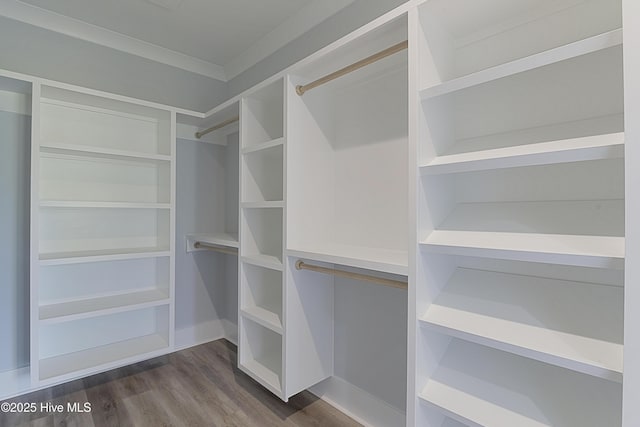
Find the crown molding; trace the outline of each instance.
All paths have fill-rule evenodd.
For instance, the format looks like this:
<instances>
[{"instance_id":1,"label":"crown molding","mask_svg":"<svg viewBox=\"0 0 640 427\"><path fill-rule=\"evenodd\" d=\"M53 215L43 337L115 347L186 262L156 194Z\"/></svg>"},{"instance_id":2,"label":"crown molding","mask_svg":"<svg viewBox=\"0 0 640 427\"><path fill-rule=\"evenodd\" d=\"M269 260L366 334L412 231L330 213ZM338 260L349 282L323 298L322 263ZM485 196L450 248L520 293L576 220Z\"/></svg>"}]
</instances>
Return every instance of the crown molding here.
<instances>
[{"instance_id":1,"label":"crown molding","mask_svg":"<svg viewBox=\"0 0 640 427\"><path fill-rule=\"evenodd\" d=\"M208 77L226 82L227 78L222 66L212 63L140 40L91 24L15 0L1 0L0 5L0 15L35 26L131 54Z\"/></svg>"}]
</instances>

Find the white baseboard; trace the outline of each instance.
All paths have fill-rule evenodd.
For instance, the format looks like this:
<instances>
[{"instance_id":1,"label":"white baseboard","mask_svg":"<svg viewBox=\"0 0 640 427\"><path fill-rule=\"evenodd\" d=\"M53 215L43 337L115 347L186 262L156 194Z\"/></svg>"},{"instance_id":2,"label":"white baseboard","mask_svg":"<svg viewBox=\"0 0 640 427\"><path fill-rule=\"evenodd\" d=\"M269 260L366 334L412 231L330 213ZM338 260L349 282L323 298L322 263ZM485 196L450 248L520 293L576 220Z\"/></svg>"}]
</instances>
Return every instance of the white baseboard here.
<instances>
[{"instance_id":1,"label":"white baseboard","mask_svg":"<svg viewBox=\"0 0 640 427\"><path fill-rule=\"evenodd\" d=\"M363 425L369 427L393 427L404 426L406 423L406 414L402 411L386 402L370 394L364 390L347 382L343 379L338 377L331 377L310 388L309 391L320 398Z\"/></svg>"},{"instance_id":2,"label":"white baseboard","mask_svg":"<svg viewBox=\"0 0 640 427\"><path fill-rule=\"evenodd\" d=\"M222 319L216 319L180 329L176 329L175 334L175 342L174 351L177 351L226 337Z\"/></svg>"}]
</instances>

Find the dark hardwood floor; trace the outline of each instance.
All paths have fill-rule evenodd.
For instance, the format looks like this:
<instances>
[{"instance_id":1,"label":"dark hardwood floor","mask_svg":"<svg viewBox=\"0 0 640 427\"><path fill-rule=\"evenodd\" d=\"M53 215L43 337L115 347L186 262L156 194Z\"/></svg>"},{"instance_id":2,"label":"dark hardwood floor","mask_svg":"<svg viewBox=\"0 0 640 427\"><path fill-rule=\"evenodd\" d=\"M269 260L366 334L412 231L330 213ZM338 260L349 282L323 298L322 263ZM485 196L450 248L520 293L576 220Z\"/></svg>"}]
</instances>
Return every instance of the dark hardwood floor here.
<instances>
[{"instance_id":1,"label":"dark hardwood floor","mask_svg":"<svg viewBox=\"0 0 640 427\"><path fill-rule=\"evenodd\" d=\"M284 403L236 368L236 347L225 340L219 340L172 354L50 388L12 399L6 402L36 403L39 409L41 402L64 405L65 409L62 413L35 412L18 414L0 413L0 427L26 426L41 427L66 426L89 427L114 427L118 426L155 427L169 426L182 427L236 426L240 427L263 426L360 426L356 422L308 392L302 392ZM91 412L71 413L66 410L68 402L91 403Z\"/></svg>"}]
</instances>

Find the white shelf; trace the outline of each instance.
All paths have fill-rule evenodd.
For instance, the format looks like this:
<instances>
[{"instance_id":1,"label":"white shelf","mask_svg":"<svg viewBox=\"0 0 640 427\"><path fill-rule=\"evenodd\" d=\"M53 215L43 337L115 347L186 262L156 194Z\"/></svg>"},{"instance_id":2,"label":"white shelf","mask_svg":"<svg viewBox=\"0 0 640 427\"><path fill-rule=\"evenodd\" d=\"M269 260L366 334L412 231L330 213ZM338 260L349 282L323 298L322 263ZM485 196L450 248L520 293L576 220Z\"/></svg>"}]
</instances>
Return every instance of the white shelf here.
<instances>
[{"instance_id":1,"label":"white shelf","mask_svg":"<svg viewBox=\"0 0 640 427\"><path fill-rule=\"evenodd\" d=\"M426 327L451 336L509 352L605 379L622 382L623 358L622 332L623 288L619 287L547 279L535 277L458 268L443 291L420 319Z\"/></svg>"},{"instance_id":2,"label":"white shelf","mask_svg":"<svg viewBox=\"0 0 640 427\"><path fill-rule=\"evenodd\" d=\"M196 233L186 235L187 245L187 252L201 251L206 249L199 249L194 247L195 243L199 242L227 248L239 248L238 233Z\"/></svg>"},{"instance_id":3,"label":"white shelf","mask_svg":"<svg viewBox=\"0 0 640 427\"><path fill-rule=\"evenodd\" d=\"M528 144L494 149L439 156L428 164L420 167L421 174L436 174L459 173L495 169L540 165L604 159L622 158L624 154L624 132L616 133L532 144Z\"/></svg>"},{"instance_id":4,"label":"white shelf","mask_svg":"<svg viewBox=\"0 0 640 427\"><path fill-rule=\"evenodd\" d=\"M550 426L559 427L596 427L621 425L621 404L622 385L602 380L477 345L453 340L442 358L440 366L419 394L420 399L425 403L440 410L445 415L470 426L499 427L507 426L530 427Z\"/></svg>"},{"instance_id":5,"label":"white shelf","mask_svg":"<svg viewBox=\"0 0 640 427\"><path fill-rule=\"evenodd\" d=\"M253 265L279 271L283 271L283 265L279 258L273 256L258 254L254 254L256 255L242 256L241 260L246 263Z\"/></svg>"},{"instance_id":6,"label":"white shelf","mask_svg":"<svg viewBox=\"0 0 640 427\"><path fill-rule=\"evenodd\" d=\"M420 90L420 97L424 100L478 85L562 61L622 44L622 29L617 29L556 48L489 68L430 87Z\"/></svg>"},{"instance_id":7,"label":"white shelf","mask_svg":"<svg viewBox=\"0 0 640 427\"><path fill-rule=\"evenodd\" d=\"M425 249L443 254L452 255L468 256L560 264L602 268L623 268L624 254L624 237L547 234L468 231L436 230L420 243Z\"/></svg>"},{"instance_id":8,"label":"white shelf","mask_svg":"<svg viewBox=\"0 0 640 427\"><path fill-rule=\"evenodd\" d=\"M285 138L281 137L276 139L254 146L242 149L242 154L244 155L258 152L266 150L275 147L284 145L284 139Z\"/></svg>"},{"instance_id":9,"label":"white shelf","mask_svg":"<svg viewBox=\"0 0 640 427\"><path fill-rule=\"evenodd\" d=\"M281 335L283 334L282 322L277 314L258 306L248 307L241 310L241 314L245 317Z\"/></svg>"},{"instance_id":10,"label":"white shelf","mask_svg":"<svg viewBox=\"0 0 640 427\"><path fill-rule=\"evenodd\" d=\"M40 360L40 381L60 380L64 378L81 377L89 372L95 372L125 365L166 353L169 349L168 344L160 334L154 334L137 338L131 339L72 353Z\"/></svg>"},{"instance_id":11,"label":"white shelf","mask_svg":"<svg viewBox=\"0 0 640 427\"><path fill-rule=\"evenodd\" d=\"M263 364L256 360L250 360L241 365L245 373L246 373L259 383L277 396L281 396L282 392L281 383L279 375L267 367Z\"/></svg>"},{"instance_id":12,"label":"white shelf","mask_svg":"<svg viewBox=\"0 0 640 427\"><path fill-rule=\"evenodd\" d=\"M171 252L164 248L151 248L135 248L115 250L101 250L77 252L54 253L40 254L40 266L71 264L108 261L162 257L167 257L171 256Z\"/></svg>"},{"instance_id":13,"label":"white shelf","mask_svg":"<svg viewBox=\"0 0 640 427\"><path fill-rule=\"evenodd\" d=\"M96 155L102 157L117 159L127 158L147 160L158 161L171 161L171 156L159 154L146 153L131 151L112 149L72 144L63 144L43 141L40 145L41 148L47 150L57 150L69 152L73 154L92 157Z\"/></svg>"},{"instance_id":14,"label":"white shelf","mask_svg":"<svg viewBox=\"0 0 640 427\"><path fill-rule=\"evenodd\" d=\"M126 202L104 202L82 201L67 201L47 200L40 202L40 207L47 208L98 208L121 209L170 209L171 205L168 203L148 203Z\"/></svg>"},{"instance_id":15,"label":"white shelf","mask_svg":"<svg viewBox=\"0 0 640 427\"><path fill-rule=\"evenodd\" d=\"M240 203L240 208L251 209L274 208L284 208L284 201L261 201L259 202L244 202Z\"/></svg>"},{"instance_id":16,"label":"white shelf","mask_svg":"<svg viewBox=\"0 0 640 427\"><path fill-rule=\"evenodd\" d=\"M46 305L41 305L39 309L41 323L53 323L69 321L117 313L169 304L170 302L168 295L165 291L156 289L137 292L124 293L116 295L93 298Z\"/></svg>"},{"instance_id":17,"label":"white shelf","mask_svg":"<svg viewBox=\"0 0 640 427\"><path fill-rule=\"evenodd\" d=\"M408 273L408 251L391 250L376 248L335 244L319 247L312 249L291 249L287 250L287 256L298 257L318 261L383 272L406 276Z\"/></svg>"}]
</instances>

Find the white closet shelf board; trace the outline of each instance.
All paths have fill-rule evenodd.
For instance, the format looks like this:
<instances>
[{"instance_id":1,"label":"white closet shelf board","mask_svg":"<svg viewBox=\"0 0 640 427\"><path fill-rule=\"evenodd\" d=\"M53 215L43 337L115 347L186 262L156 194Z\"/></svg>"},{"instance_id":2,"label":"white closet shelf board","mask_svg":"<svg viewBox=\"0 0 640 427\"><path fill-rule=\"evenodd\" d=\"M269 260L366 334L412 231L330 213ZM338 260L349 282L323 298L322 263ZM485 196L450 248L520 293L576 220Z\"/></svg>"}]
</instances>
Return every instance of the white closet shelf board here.
<instances>
[{"instance_id":1,"label":"white closet shelf board","mask_svg":"<svg viewBox=\"0 0 640 427\"><path fill-rule=\"evenodd\" d=\"M45 208L89 208L122 209L170 209L172 204L166 203L145 203L113 202L69 201L45 200L40 202L40 207Z\"/></svg>"},{"instance_id":2,"label":"white closet shelf board","mask_svg":"<svg viewBox=\"0 0 640 427\"><path fill-rule=\"evenodd\" d=\"M617 29L562 46L486 69L433 86L420 90L420 96L423 100L486 83L495 80L579 56L622 44L622 29Z\"/></svg>"},{"instance_id":3,"label":"white closet shelf board","mask_svg":"<svg viewBox=\"0 0 640 427\"><path fill-rule=\"evenodd\" d=\"M141 361L165 354L171 350L163 337L158 334L153 334L107 345L96 347L81 351L48 358L40 360L40 381L45 382L58 382L81 377L90 373L107 370Z\"/></svg>"},{"instance_id":4,"label":"white closet shelf board","mask_svg":"<svg viewBox=\"0 0 640 427\"><path fill-rule=\"evenodd\" d=\"M270 269L279 271L283 271L283 265L281 261L277 257L268 255L256 254L251 255L246 255L241 257L242 262L253 265Z\"/></svg>"},{"instance_id":5,"label":"white closet shelf board","mask_svg":"<svg viewBox=\"0 0 640 427\"><path fill-rule=\"evenodd\" d=\"M258 202L241 202L240 205L241 208L251 209L274 208L284 208L284 201L260 201Z\"/></svg>"},{"instance_id":6,"label":"white closet shelf board","mask_svg":"<svg viewBox=\"0 0 640 427\"><path fill-rule=\"evenodd\" d=\"M40 266L84 263L107 261L114 261L132 259L152 258L161 257L170 257L172 252L165 248L132 248L117 250L103 250L75 252L40 254Z\"/></svg>"},{"instance_id":7,"label":"white closet shelf board","mask_svg":"<svg viewBox=\"0 0 640 427\"><path fill-rule=\"evenodd\" d=\"M281 383L279 375L268 368L257 360L253 359L240 364L240 368L247 374L278 397L282 396L282 392Z\"/></svg>"},{"instance_id":8,"label":"white closet shelf board","mask_svg":"<svg viewBox=\"0 0 640 427\"><path fill-rule=\"evenodd\" d=\"M282 137L266 142L258 144L260 145L244 148L242 150L242 154L246 155L249 154L263 151L271 148L276 147L283 145L285 140L284 137Z\"/></svg>"},{"instance_id":9,"label":"white closet shelf board","mask_svg":"<svg viewBox=\"0 0 640 427\"><path fill-rule=\"evenodd\" d=\"M277 314L258 306L254 306L252 307L248 307L241 309L241 313L244 317L253 321L281 335L283 334L283 330L282 323L280 318Z\"/></svg>"},{"instance_id":10,"label":"white closet shelf board","mask_svg":"<svg viewBox=\"0 0 640 427\"><path fill-rule=\"evenodd\" d=\"M330 263L371 270L406 276L408 273L408 255L406 251L393 250L336 244L334 245L319 247L313 250L309 249L290 249L286 251L288 256L304 258L304 259Z\"/></svg>"},{"instance_id":11,"label":"white closet shelf board","mask_svg":"<svg viewBox=\"0 0 640 427\"><path fill-rule=\"evenodd\" d=\"M3 372L0 372L0 400L8 399L26 392L31 391L30 366L25 367Z\"/></svg>"},{"instance_id":12,"label":"white closet shelf board","mask_svg":"<svg viewBox=\"0 0 640 427\"><path fill-rule=\"evenodd\" d=\"M566 427L576 426L595 427L621 425L620 407L622 388L620 384L599 379L473 344L460 342L453 340L443 358L440 366L418 395L422 402L439 410L445 415L470 426L497 427L511 426L526 427L539 427L543 426Z\"/></svg>"},{"instance_id":13,"label":"white closet shelf board","mask_svg":"<svg viewBox=\"0 0 640 427\"><path fill-rule=\"evenodd\" d=\"M154 161L171 161L171 156L167 155L144 153L132 151L87 146L72 144L65 144L43 141L40 145L42 151L47 152L78 155L88 157L97 157L116 160L131 159L136 159Z\"/></svg>"},{"instance_id":14,"label":"white closet shelf board","mask_svg":"<svg viewBox=\"0 0 640 427\"><path fill-rule=\"evenodd\" d=\"M420 319L423 326L451 336L605 379L622 382L623 358L622 334L623 330L622 310L624 289L620 287L558 280L469 269L457 269L435 302L430 305ZM569 313L565 313L567 306L572 308ZM575 323L582 325L580 329L575 327ZM589 331L593 335L586 335L585 330Z\"/></svg>"},{"instance_id":15,"label":"white closet shelf board","mask_svg":"<svg viewBox=\"0 0 640 427\"><path fill-rule=\"evenodd\" d=\"M239 248L238 233L196 233L186 235L186 242L187 252L200 251L204 251L207 249L199 249L194 247L195 243L199 242L222 247L231 248Z\"/></svg>"},{"instance_id":16,"label":"white closet shelf board","mask_svg":"<svg viewBox=\"0 0 640 427\"><path fill-rule=\"evenodd\" d=\"M509 147L439 156L427 164L420 167L421 174L425 175L434 174L462 173L467 172L529 166L607 159L622 158L624 154L624 133L615 133L531 144L518 145Z\"/></svg>"},{"instance_id":17,"label":"white closet shelf board","mask_svg":"<svg viewBox=\"0 0 640 427\"><path fill-rule=\"evenodd\" d=\"M623 237L521 233L436 230L420 243L427 250L448 255L454 255L548 263L590 267L619 269L623 268L625 242Z\"/></svg>"},{"instance_id":18,"label":"white closet shelf board","mask_svg":"<svg viewBox=\"0 0 640 427\"><path fill-rule=\"evenodd\" d=\"M154 289L137 292L132 292L115 295L84 299L40 306L40 321L43 323L53 323L69 321L118 313L170 304L169 296L167 292L159 289Z\"/></svg>"}]
</instances>

